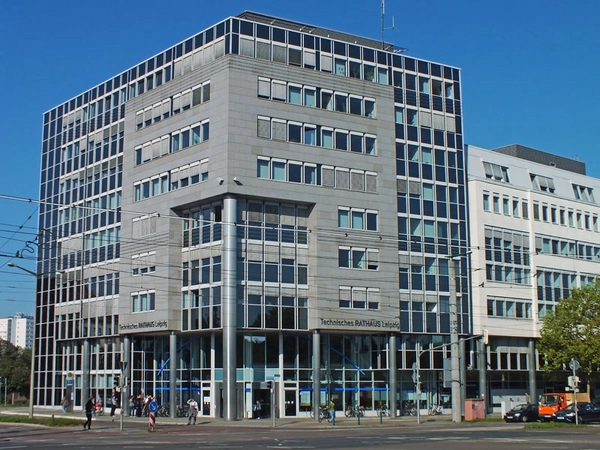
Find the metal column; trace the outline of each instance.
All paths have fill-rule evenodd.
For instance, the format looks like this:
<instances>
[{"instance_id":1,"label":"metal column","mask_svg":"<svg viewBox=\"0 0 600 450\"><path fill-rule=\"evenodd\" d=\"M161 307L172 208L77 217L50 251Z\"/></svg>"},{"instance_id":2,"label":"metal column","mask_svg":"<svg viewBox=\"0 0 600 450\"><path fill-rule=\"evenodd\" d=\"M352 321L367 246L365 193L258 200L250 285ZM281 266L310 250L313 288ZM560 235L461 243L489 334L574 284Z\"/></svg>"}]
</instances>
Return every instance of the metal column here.
<instances>
[{"instance_id":1,"label":"metal column","mask_svg":"<svg viewBox=\"0 0 600 450\"><path fill-rule=\"evenodd\" d=\"M122 415L126 416L130 416L129 406L128 402L131 395L131 343L129 335L125 335L123 338L123 366L121 374L121 382L122 386L121 399L121 403Z\"/></svg>"},{"instance_id":2,"label":"metal column","mask_svg":"<svg viewBox=\"0 0 600 450\"><path fill-rule=\"evenodd\" d=\"M538 403L537 387L536 382L536 366L535 341L531 338L528 343L529 357L528 371L529 379L529 386L530 402L536 404Z\"/></svg>"},{"instance_id":3,"label":"metal column","mask_svg":"<svg viewBox=\"0 0 600 450\"><path fill-rule=\"evenodd\" d=\"M483 337L477 340L478 354L478 360L479 390L480 396L483 400L484 406L484 412L486 416L488 412L487 383L486 384L487 377L487 361L486 346Z\"/></svg>"},{"instance_id":4,"label":"metal column","mask_svg":"<svg viewBox=\"0 0 600 450\"><path fill-rule=\"evenodd\" d=\"M82 395L81 402L82 410L90 395L90 345L89 340L83 340L82 359Z\"/></svg>"},{"instance_id":5,"label":"metal column","mask_svg":"<svg viewBox=\"0 0 600 450\"><path fill-rule=\"evenodd\" d=\"M320 393L321 389L320 376L320 363L321 359L320 352L320 335L318 330L315 330L313 334L313 376L312 374L313 382L313 406L314 416L315 420L318 420L320 404Z\"/></svg>"},{"instance_id":6,"label":"metal column","mask_svg":"<svg viewBox=\"0 0 600 450\"><path fill-rule=\"evenodd\" d=\"M233 421L237 419L236 370L236 336L237 332L236 307L236 283L237 275L236 270L237 266L236 261L237 233L236 225L237 221L237 200L231 196L226 196L224 200L223 215L223 246L222 250L223 266L223 294L222 305L223 343L223 418L228 421Z\"/></svg>"},{"instance_id":7,"label":"metal column","mask_svg":"<svg viewBox=\"0 0 600 450\"><path fill-rule=\"evenodd\" d=\"M177 400L177 335L172 331L170 335L169 346L170 357L169 364L169 383L170 395L169 400L170 418L176 418Z\"/></svg>"},{"instance_id":8,"label":"metal column","mask_svg":"<svg viewBox=\"0 0 600 450\"><path fill-rule=\"evenodd\" d=\"M466 366L467 368L466 359L465 343L464 339L459 341L460 363L460 384L461 400L460 404L461 414L461 420L465 415L465 400L467 396L466 390L467 386L466 379Z\"/></svg>"},{"instance_id":9,"label":"metal column","mask_svg":"<svg viewBox=\"0 0 600 450\"><path fill-rule=\"evenodd\" d=\"M397 409L396 392L397 394L397 358L396 360L397 350L396 335L392 333L389 338L389 346L388 350L389 354L389 395L388 393L389 401L389 408L391 417L396 417Z\"/></svg>"},{"instance_id":10,"label":"metal column","mask_svg":"<svg viewBox=\"0 0 600 450\"><path fill-rule=\"evenodd\" d=\"M462 416L460 378L460 365L458 329L457 285L456 270L457 260L452 256L450 259L450 320L451 342L451 377L452 413L452 421L459 424L462 420Z\"/></svg>"}]
</instances>

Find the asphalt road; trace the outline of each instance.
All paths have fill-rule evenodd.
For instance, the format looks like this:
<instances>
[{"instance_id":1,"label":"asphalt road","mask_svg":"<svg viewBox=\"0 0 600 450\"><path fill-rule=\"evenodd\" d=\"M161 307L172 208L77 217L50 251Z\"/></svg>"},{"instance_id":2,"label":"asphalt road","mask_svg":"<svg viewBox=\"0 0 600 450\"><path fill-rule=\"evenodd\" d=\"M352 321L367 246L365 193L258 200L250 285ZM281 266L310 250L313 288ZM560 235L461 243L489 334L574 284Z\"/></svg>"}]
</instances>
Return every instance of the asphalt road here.
<instances>
[{"instance_id":1,"label":"asphalt road","mask_svg":"<svg viewBox=\"0 0 600 450\"><path fill-rule=\"evenodd\" d=\"M520 424L489 423L459 424L436 422L419 426L407 423L398 423L393 426L319 426L307 421L273 428L265 426L223 426L213 422L199 421L197 425L187 426L180 423L160 425L154 432L148 432L144 423L130 424L123 432L111 424L99 422L94 424L91 431L84 431L78 427L60 428L0 424L0 450L28 448L39 450L68 448L87 449L249 449L340 449L351 450L379 449L383 450L403 448L412 449L471 450L525 449L532 450L574 449L581 450L600 449L600 426L554 428L541 430L525 429Z\"/></svg>"}]
</instances>

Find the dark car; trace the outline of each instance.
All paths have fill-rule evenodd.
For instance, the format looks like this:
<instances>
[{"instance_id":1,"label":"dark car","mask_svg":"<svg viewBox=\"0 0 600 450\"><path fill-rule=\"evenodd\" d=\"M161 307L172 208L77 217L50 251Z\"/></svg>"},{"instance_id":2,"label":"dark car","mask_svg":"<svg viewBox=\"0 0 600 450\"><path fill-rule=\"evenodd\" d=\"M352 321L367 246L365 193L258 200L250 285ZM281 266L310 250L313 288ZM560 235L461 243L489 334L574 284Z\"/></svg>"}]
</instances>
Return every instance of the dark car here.
<instances>
[{"instance_id":1,"label":"dark car","mask_svg":"<svg viewBox=\"0 0 600 450\"><path fill-rule=\"evenodd\" d=\"M578 402L577 407L578 423L600 422L600 406L594 403L584 402ZM562 422L575 423L576 419L575 411L575 404L572 404L554 414L554 420L558 422Z\"/></svg>"},{"instance_id":2,"label":"dark car","mask_svg":"<svg viewBox=\"0 0 600 450\"><path fill-rule=\"evenodd\" d=\"M519 404L509 411L504 415L504 420L507 422L519 422L538 421L538 404Z\"/></svg>"}]
</instances>

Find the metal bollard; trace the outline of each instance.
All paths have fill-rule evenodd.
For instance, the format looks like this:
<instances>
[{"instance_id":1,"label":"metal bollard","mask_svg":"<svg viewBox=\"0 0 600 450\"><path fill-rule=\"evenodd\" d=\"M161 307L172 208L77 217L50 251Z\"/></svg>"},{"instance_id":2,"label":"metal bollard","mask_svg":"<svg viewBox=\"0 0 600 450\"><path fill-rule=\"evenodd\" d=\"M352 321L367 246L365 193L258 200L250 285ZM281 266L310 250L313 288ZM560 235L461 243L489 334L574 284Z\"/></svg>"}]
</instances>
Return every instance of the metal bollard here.
<instances>
[{"instance_id":1,"label":"metal bollard","mask_svg":"<svg viewBox=\"0 0 600 450\"><path fill-rule=\"evenodd\" d=\"M360 419L361 415L359 414L357 414L358 425L360 425Z\"/></svg>"},{"instance_id":2,"label":"metal bollard","mask_svg":"<svg viewBox=\"0 0 600 450\"><path fill-rule=\"evenodd\" d=\"M379 415L380 417L380 425L384 424L383 423L383 412L380 411Z\"/></svg>"}]
</instances>

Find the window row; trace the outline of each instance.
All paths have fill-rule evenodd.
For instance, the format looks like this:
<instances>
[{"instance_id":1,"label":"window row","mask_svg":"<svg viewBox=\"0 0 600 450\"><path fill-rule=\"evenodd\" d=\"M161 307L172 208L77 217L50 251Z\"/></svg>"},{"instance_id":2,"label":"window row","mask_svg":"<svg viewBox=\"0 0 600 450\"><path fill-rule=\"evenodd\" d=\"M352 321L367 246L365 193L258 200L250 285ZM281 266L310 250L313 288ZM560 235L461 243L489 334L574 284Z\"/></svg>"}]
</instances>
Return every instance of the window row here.
<instances>
[{"instance_id":1,"label":"window row","mask_svg":"<svg viewBox=\"0 0 600 450\"><path fill-rule=\"evenodd\" d=\"M442 257L424 257L424 264L411 264L408 267L403 265L399 267L399 289L412 291L449 292L450 285L449 266L449 259Z\"/></svg>"},{"instance_id":2,"label":"window row","mask_svg":"<svg viewBox=\"0 0 600 450\"><path fill-rule=\"evenodd\" d=\"M268 293L262 295L249 292L247 302L237 304L237 326L242 327L264 329L262 328L277 329L293 329L304 330L308 329L308 299L304 297L283 294L281 296Z\"/></svg>"},{"instance_id":3,"label":"window row","mask_svg":"<svg viewBox=\"0 0 600 450\"><path fill-rule=\"evenodd\" d=\"M220 283L222 275L222 260L221 255L217 256L198 259L182 263L182 287L200 285L198 284Z\"/></svg>"},{"instance_id":4,"label":"window row","mask_svg":"<svg viewBox=\"0 0 600 450\"><path fill-rule=\"evenodd\" d=\"M141 275L150 273L154 273L156 270L156 252L154 251L131 255L132 276Z\"/></svg>"},{"instance_id":5,"label":"window row","mask_svg":"<svg viewBox=\"0 0 600 450\"><path fill-rule=\"evenodd\" d=\"M377 154L376 141L376 136L358 132L319 126L312 124L307 124L280 119L258 116L257 131L257 136L264 138L327 148L373 155Z\"/></svg>"},{"instance_id":6,"label":"window row","mask_svg":"<svg viewBox=\"0 0 600 450\"><path fill-rule=\"evenodd\" d=\"M131 293L131 312L135 313L136 312L155 311L155 291L144 291L142 292Z\"/></svg>"},{"instance_id":7,"label":"window row","mask_svg":"<svg viewBox=\"0 0 600 450\"><path fill-rule=\"evenodd\" d=\"M185 248L193 247L222 240L222 206L219 204L209 206L205 206L184 212L181 217L187 218L183 223L182 247Z\"/></svg>"},{"instance_id":8,"label":"window row","mask_svg":"<svg viewBox=\"0 0 600 450\"><path fill-rule=\"evenodd\" d=\"M598 232L599 231L598 220L598 215L591 216L588 212L584 213L580 211L567 210L563 208L558 208L554 205L540 204L537 202L533 202L533 218L536 220L581 229Z\"/></svg>"},{"instance_id":9,"label":"window row","mask_svg":"<svg viewBox=\"0 0 600 450\"><path fill-rule=\"evenodd\" d=\"M380 292L378 288L339 286L339 307L346 309L359 309L378 310L380 305Z\"/></svg>"},{"instance_id":10,"label":"window row","mask_svg":"<svg viewBox=\"0 0 600 450\"><path fill-rule=\"evenodd\" d=\"M417 192L408 194L405 192L398 192L397 197L397 210L399 214L422 215L433 217L456 219L465 219L465 213L464 203L457 203L463 199L458 196L459 189L455 187L449 187L442 185L435 185L423 183L423 195ZM406 180L397 180L399 185ZM448 189L450 196L449 198L446 193Z\"/></svg>"},{"instance_id":11,"label":"window row","mask_svg":"<svg viewBox=\"0 0 600 450\"><path fill-rule=\"evenodd\" d=\"M410 246L410 250L414 252L421 252L448 255L451 250L450 246L455 247L459 245L466 240L466 228L465 223L449 222L438 219L434 221L415 217L410 218L399 216L397 221L398 223L398 249L401 251L408 251Z\"/></svg>"},{"instance_id":12,"label":"window row","mask_svg":"<svg viewBox=\"0 0 600 450\"><path fill-rule=\"evenodd\" d=\"M360 170L337 167L280 159L263 157L259 156L257 160L257 177L266 179L321 186L364 192L376 192L377 188L377 174L373 172L368 172Z\"/></svg>"},{"instance_id":13,"label":"window row","mask_svg":"<svg viewBox=\"0 0 600 450\"><path fill-rule=\"evenodd\" d=\"M85 278L81 284L81 269L57 272L57 303L79 300L82 298L93 298L116 295L119 294L119 273L109 273L100 276Z\"/></svg>"},{"instance_id":14,"label":"window row","mask_svg":"<svg viewBox=\"0 0 600 450\"><path fill-rule=\"evenodd\" d=\"M280 262L270 261L248 260L246 265L244 259L238 260L238 277L243 276L241 277L249 282L280 283L283 284L308 285L308 265L297 263L296 259L288 258L281 258Z\"/></svg>"},{"instance_id":15,"label":"window row","mask_svg":"<svg viewBox=\"0 0 600 450\"><path fill-rule=\"evenodd\" d=\"M516 231L497 229L486 227L484 232L485 234L485 260L491 262L502 262L506 264L510 264L526 266L530 266L530 257L529 234Z\"/></svg>"},{"instance_id":16,"label":"window row","mask_svg":"<svg viewBox=\"0 0 600 450\"><path fill-rule=\"evenodd\" d=\"M433 149L428 146L422 146L411 144L407 144L400 142L396 142L396 174L400 176L407 176L411 178L420 178L454 184L463 183L464 172L463 153L461 150L455 151L446 150L438 148ZM431 160L433 155L435 155L435 159Z\"/></svg>"},{"instance_id":17,"label":"window row","mask_svg":"<svg viewBox=\"0 0 600 450\"><path fill-rule=\"evenodd\" d=\"M209 120L205 120L200 122L173 132L136 147L134 150L135 166L164 156L204 142L209 139Z\"/></svg>"},{"instance_id":18,"label":"window row","mask_svg":"<svg viewBox=\"0 0 600 450\"><path fill-rule=\"evenodd\" d=\"M493 317L519 318L532 319L532 305L531 301L498 297L490 297L487 298L487 315Z\"/></svg>"},{"instance_id":19,"label":"window row","mask_svg":"<svg viewBox=\"0 0 600 450\"><path fill-rule=\"evenodd\" d=\"M516 267L502 264L486 264L486 280L491 281L514 284L529 285L531 284L531 271L527 268Z\"/></svg>"},{"instance_id":20,"label":"window row","mask_svg":"<svg viewBox=\"0 0 600 450\"><path fill-rule=\"evenodd\" d=\"M458 131L460 134L460 117L446 116L426 111L407 108L400 104L395 104L394 109L394 119L396 124L404 124L416 127L420 126L425 128L443 131L448 131L454 133ZM444 141L441 137L439 140Z\"/></svg>"},{"instance_id":21,"label":"window row","mask_svg":"<svg viewBox=\"0 0 600 450\"><path fill-rule=\"evenodd\" d=\"M537 296L538 300L553 303L557 303L560 299L565 299L569 297L572 289L576 287L577 274L573 273L541 269L537 270Z\"/></svg>"},{"instance_id":22,"label":"window row","mask_svg":"<svg viewBox=\"0 0 600 450\"><path fill-rule=\"evenodd\" d=\"M250 201L239 204L241 223L237 226L238 238L259 241L277 242L303 245L307 245L308 235L308 210L304 205L282 204L267 202Z\"/></svg>"},{"instance_id":23,"label":"window row","mask_svg":"<svg viewBox=\"0 0 600 450\"><path fill-rule=\"evenodd\" d=\"M343 268L347 268L367 270L378 270L379 266L379 250L375 249L352 247L338 247L338 267Z\"/></svg>"},{"instance_id":24,"label":"window row","mask_svg":"<svg viewBox=\"0 0 600 450\"><path fill-rule=\"evenodd\" d=\"M136 119L136 129L138 130L159 122L173 115L175 115L206 102L210 100L210 80L201 84L165 99L136 112L135 121Z\"/></svg>"},{"instance_id":25,"label":"window row","mask_svg":"<svg viewBox=\"0 0 600 450\"><path fill-rule=\"evenodd\" d=\"M210 288L194 289L186 290L182 292L182 331L204 329L221 328L221 286L214 286Z\"/></svg>"},{"instance_id":26,"label":"window row","mask_svg":"<svg viewBox=\"0 0 600 450\"><path fill-rule=\"evenodd\" d=\"M440 295L438 301L428 301L424 302L421 294L419 300L414 299L410 301L410 294L407 293L400 296L400 331L405 332L424 333L450 333L450 328L449 297ZM466 327L468 320L464 322ZM440 353L440 362L442 356Z\"/></svg>"},{"instance_id":27,"label":"window row","mask_svg":"<svg viewBox=\"0 0 600 450\"><path fill-rule=\"evenodd\" d=\"M536 253L541 254L549 254L581 259L596 261L600 261L600 247L592 244L588 244L577 241L568 240L564 240L557 238L546 237L540 236L536 236Z\"/></svg>"},{"instance_id":28,"label":"window row","mask_svg":"<svg viewBox=\"0 0 600 450\"><path fill-rule=\"evenodd\" d=\"M497 193L490 194L489 192L483 192L483 211L490 212L492 211L497 214L501 214L518 218L522 217L523 219L528 220L529 218L528 201L513 197L512 199L508 196L501 196Z\"/></svg>"},{"instance_id":29,"label":"window row","mask_svg":"<svg viewBox=\"0 0 600 450\"><path fill-rule=\"evenodd\" d=\"M338 228L359 230L378 231L378 212L373 210L368 210L356 208L338 207Z\"/></svg>"},{"instance_id":30,"label":"window row","mask_svg":"<svg viewBox=\"0 0 600 450\"><path fill-rule=\"evenodd\" d=\"M169 171L138 182L134 182L134 202L160 195L208 180L208 159L199 161L176 168Z\"/></svg>"},{"instance_id":31,"label":"window row","mask_svg":"<svg viewBox=\"0 0 600 450\"><path fill-rule=\"evenodd\" d=\"M375 117L375 100L358 95L351 94L288 82L259 77L258 80L258 97L285 102L292 104L324 109L328 110L373 118Z\"/></svg>"},{"instance_id":32,"label":"window row","mask_svg":"<svg viewBox=\"0 0 600 450\"><path fill-rule=\"evenodd\" d=\"M105 194L101 196L65 208L58 211L58 225L65 225L64 235L74 234L82 232L80 228L84 225L88 231L95 228L108 226L120 222L121 192L117 191L109 194ZM69 231L69 225L72 230L73 231Z\"/></svg>"}]
</instances>

